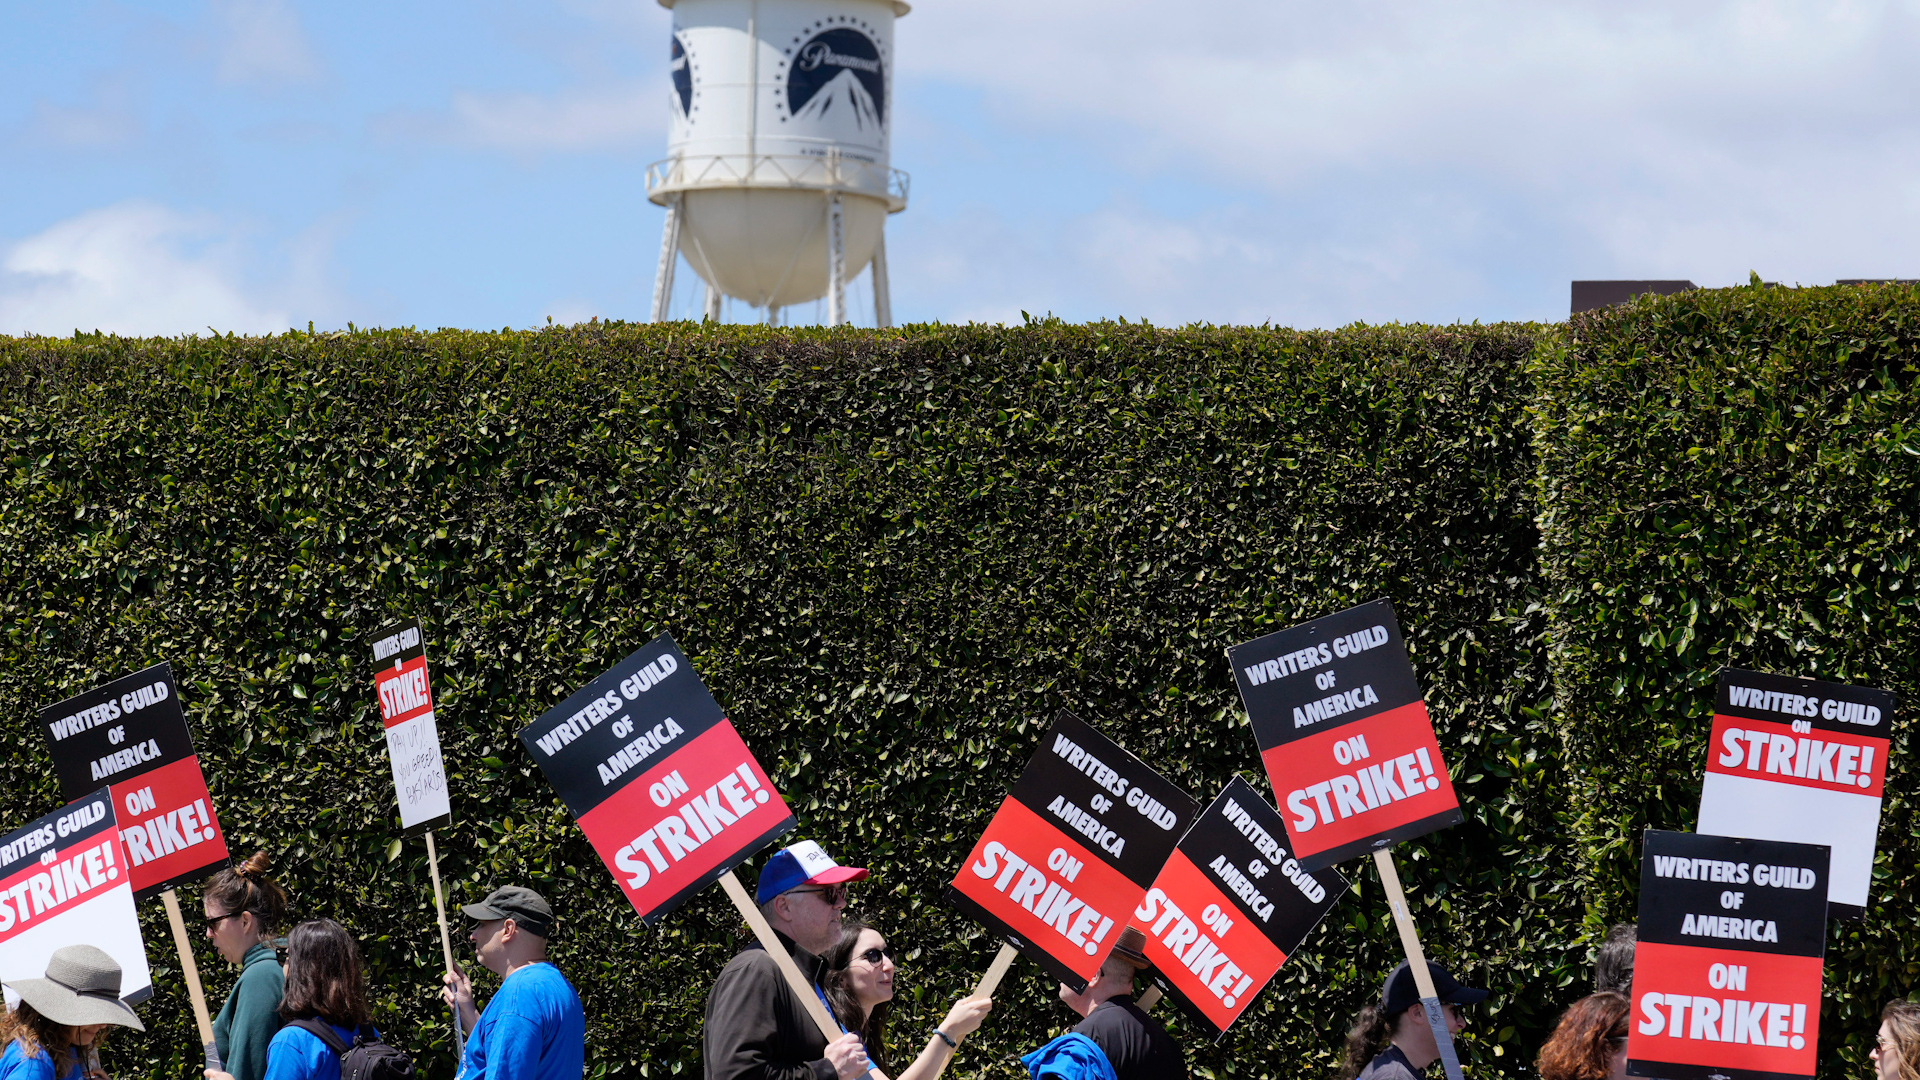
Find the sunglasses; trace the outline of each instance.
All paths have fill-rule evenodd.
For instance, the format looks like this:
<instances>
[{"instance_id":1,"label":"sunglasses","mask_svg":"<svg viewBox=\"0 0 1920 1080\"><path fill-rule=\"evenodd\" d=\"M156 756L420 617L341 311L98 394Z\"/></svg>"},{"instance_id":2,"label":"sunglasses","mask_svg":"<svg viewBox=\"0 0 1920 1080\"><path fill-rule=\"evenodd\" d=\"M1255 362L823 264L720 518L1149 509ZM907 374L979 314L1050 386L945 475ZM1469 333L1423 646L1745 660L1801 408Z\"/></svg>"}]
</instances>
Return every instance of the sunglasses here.
<instances>
[{"instance_id":1,"label":"sunglasses","mask_svg":"<svg viewBox=\"0 0 1920 1080\"><path fill-rule=\"evenodd\" d=\"M889 946L870 948L858 954L856 958L877 966L883 959L891 960L895 957Z\"/></svg>"},{"instance_id":2,"label":"sunglasses","mask_svg":"<svg viewBox=\"0 0 1920 1080\"><path fill-rule=\"evenodd\" d=\"M220 924L224 920L238 916L245 913L244 909L237 911L230 912L217 916L209 917L205 919L206 928L210 932Z\"/></svg>"},{"instance_id":3,"label":"sunglasses","mask_svg":"<svg viewBox=\"0 0 1920 1080\"><path fill-rule=\"evenodd\" d=\"M803 893L815 893L820 895L824 903L831 906L844 902L848 896L848 886L844 883L810 888L797 888L789 891L790 894Z\"/></svg>"}]
</instances>

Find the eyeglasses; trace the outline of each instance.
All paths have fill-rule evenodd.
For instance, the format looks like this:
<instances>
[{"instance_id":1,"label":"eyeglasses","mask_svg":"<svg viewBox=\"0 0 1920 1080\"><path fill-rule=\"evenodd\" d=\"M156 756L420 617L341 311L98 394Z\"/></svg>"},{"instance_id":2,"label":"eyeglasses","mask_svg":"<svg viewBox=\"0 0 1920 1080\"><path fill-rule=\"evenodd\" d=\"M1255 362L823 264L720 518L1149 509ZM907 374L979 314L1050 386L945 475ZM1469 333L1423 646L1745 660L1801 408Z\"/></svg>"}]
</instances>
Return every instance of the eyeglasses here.
<instances>
[{"instance_id":1,"label":"eyeglasses","mask_svg":"<svg viewBox=\"0 0 1920 1080\"><path fill-rule=\"evenodd\" d=\"M814 888L798 888L789 890L789 894L804 893L815 893L820 895L824 903L830 906L834 906L845 902L848 896L848 885L842 884L826 885Z\"/></svg>"},{"instance_id":2,"label":"eyeglasses","mask_svg":"<svg viewBox=\"0 0 1920 1080\"><path fill-rule=\"evenodd\" d=\"M869 964L878 965L882 959L893 960L893 955L890 946L870 948L858 954L856 958L864 961Z\"/></svg>"},{"instance_id":3,"label":"eyeglasses","mask_svg":"<svg viewBox=\"0 0 1920 1080\"><path fill-rule=\"evenodd\" d=\"M223 921L246 913L244 909L230 912L217 916L209 917L205 919L206 928L210 932L213 930Z\"/></svg>"}]
</instances>

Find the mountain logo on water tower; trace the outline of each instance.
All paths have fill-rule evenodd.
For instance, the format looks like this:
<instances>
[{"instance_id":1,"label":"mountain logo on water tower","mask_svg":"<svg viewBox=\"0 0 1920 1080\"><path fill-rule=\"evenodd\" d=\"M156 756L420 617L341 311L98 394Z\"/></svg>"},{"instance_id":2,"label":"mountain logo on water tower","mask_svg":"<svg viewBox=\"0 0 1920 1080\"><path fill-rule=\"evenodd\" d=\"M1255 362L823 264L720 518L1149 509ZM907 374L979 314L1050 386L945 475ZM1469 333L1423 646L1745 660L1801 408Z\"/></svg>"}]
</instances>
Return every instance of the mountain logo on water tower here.
<instances>
[{"instance_id":1,"label":"mountain logo on water tower","mask_svg":"<svg viewBox=\"0 0 1920 1080\"><path fill-rule=\"evenodd\" d=\"M814 35L788 54L786 110L795 119L819 120L849 118L859 130L879 129L883 126L886 96L885 64L877 44L868 35L851 26L833 26Z\"/></svg>"},{"instance_id":2,"label":"mountain logo on water tower","mask_svg":"<svg viewBox=\"0 0 1920 1080\"><path fill-rule=\"evenodd\" d=\"M680 116L685 117L690 113L693 92L692 63L680 37L677 33L672 36L670 70L675 99L678 103Z\"/></svg>"}]
</instances>

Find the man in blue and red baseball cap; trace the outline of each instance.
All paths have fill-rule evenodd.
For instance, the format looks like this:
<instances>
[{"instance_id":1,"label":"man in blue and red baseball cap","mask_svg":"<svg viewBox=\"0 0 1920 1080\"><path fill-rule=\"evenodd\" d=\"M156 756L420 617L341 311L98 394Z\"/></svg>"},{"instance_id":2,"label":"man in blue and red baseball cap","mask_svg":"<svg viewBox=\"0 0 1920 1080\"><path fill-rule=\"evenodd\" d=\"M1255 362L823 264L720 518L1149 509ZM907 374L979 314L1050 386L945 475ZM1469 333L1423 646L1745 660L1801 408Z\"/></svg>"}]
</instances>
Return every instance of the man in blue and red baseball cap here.
<instances>
[{"instance_id":1,"label":"man in blue and red baseball cap","mask_svg":"<svg viewBox=\"0 0 1920 1080\"><path fill-rule=\"evenodd\" d=\"M706 1080L854 1080L868 1071L869 1063L858 1035L850 1033L828 1042L781 975L772 957L756 941L742 949L722 970L708 997L703 1037ZM817 843L805 840L775 852L760 872L755 898L764 916L816 993L825 962L822 957L839 940L848 884L869 877L866 868L839 866Z\"/></svg>"}]
</instances>

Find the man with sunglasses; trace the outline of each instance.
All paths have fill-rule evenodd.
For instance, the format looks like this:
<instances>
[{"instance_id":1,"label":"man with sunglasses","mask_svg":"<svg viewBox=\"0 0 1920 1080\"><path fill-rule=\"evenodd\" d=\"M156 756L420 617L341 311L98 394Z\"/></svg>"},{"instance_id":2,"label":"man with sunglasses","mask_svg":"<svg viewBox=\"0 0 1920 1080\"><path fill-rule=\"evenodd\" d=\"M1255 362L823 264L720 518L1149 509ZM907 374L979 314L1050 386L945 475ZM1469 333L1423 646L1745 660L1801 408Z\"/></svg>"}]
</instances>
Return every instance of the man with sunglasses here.
<instances>
[{"instance_id":1,"label":"man with sunglasses","mask_svg":"<svg viewBox=\"0 0 1920 1080\"><path fill-rule=\"evenodd\" d=\"M868 1061L858 1035L847 1034L828 1042L787 985L772 957L756 942L744 947L722 970L708 997L703 1036L706 1080L854 1080L868 1071ZM755 898L763 915L824 1004L825 998L818 985L824 969L823 954L839 941L848 883L869 877L865 868L839 866L816 842L802 841L774 853L760 873Z\"/></svg>"}]
</instances>

